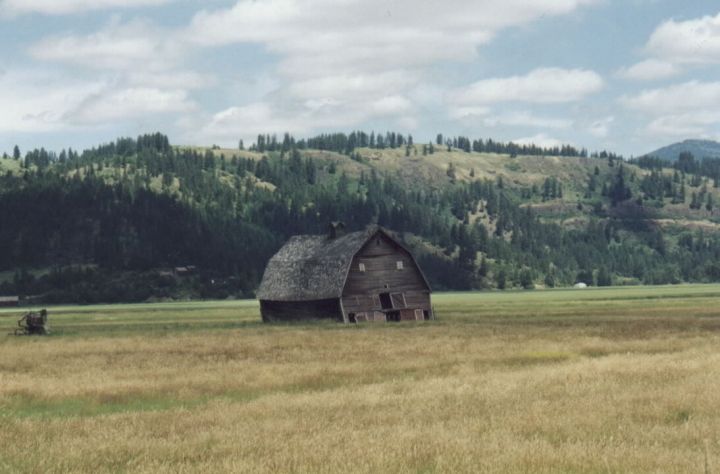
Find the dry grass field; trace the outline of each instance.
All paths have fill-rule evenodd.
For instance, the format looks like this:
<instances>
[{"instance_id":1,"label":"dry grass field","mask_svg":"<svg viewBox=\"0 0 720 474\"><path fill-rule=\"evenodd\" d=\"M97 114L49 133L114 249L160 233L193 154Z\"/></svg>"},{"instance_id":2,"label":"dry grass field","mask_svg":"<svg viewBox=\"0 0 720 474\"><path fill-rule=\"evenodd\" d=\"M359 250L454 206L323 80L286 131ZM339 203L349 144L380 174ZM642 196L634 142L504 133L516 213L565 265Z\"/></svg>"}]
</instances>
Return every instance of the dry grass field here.
<instances>
[{"instance_id":1,"label":"dry grass field","mask_svg":"<svg viewBox=\"0 0 720 474\"><path fill-rule=\"evenodd\" d=\"M44 338L8 337L18 312L0 311L0 472L309 472L584 472L720 472L720 286L692 286L435 295L434 301L439 318L435 322L353 326L331 324L261 325L255 301L53 308L50 313L53 335Z\"/></svg>"}]
</instances>

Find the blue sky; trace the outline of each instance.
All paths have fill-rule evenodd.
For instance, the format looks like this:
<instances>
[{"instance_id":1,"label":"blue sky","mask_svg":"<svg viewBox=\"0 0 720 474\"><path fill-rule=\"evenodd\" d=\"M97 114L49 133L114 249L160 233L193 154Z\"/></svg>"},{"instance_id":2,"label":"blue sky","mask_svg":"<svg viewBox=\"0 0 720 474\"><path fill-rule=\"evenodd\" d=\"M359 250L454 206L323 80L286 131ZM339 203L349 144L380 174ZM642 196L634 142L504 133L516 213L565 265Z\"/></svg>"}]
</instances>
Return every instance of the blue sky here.
<instances>
[{"instance_id":1,"label":"blue sky","mask_svg":"<svg viewBox=\"0 0 720 474\"><path fill-rule=\"evenodd\" d=\"M0 152L43 146L50 149L83 148L124 136L156 131L167 133L174 144L235 146L240 138L250 144L258 133L292 133L299 137L328 131L391 130L414 134L416 141L430 141L438 132L546 145L564 143L637 155L684 138L720 139L720 12L717 1L631 0L263 0L0 0Z\"/></svg>"}]
</instances>

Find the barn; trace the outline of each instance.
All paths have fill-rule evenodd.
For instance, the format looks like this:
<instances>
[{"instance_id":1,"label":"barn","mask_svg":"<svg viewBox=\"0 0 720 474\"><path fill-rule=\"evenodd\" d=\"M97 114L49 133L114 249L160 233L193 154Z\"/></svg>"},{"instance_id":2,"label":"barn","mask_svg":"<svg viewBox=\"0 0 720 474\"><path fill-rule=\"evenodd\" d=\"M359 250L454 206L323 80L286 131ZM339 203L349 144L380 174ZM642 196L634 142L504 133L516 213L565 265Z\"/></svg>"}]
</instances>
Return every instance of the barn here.
<instances>
[{"instance_id":1,"label":"barn","mask_svg":"<svg viewBox=\"0 0 720 474\"><path fill-rule=\"evenodd\" d=\"M15 307L19 306L19 297L17 296L0 296L0 307Z\"/></svg>"},{"instance_id":2,"label":"barn","mask_svg":"<svg viewBox=\"0 0 720 474\"><path fill-rule=\"evenodd\" d=\"M333 223L327 234L294 236L270 259L258 291L262 317L264 322L318 319L331 319L342 322L422 320L432 318L431 287L410 251L388 231L376 225L361 231L344 234L342 224Z\"/></svg>"}]
</instances>

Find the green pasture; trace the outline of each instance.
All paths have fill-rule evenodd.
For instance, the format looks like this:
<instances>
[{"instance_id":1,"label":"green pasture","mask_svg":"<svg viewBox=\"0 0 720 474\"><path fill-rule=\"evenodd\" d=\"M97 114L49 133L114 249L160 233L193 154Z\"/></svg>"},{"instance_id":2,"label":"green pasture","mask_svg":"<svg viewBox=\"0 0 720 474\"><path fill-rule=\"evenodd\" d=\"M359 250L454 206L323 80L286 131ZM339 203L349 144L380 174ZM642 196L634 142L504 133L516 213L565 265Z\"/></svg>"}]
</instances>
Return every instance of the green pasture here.
<instances>
[{"instance_id":1,"label":"green pasture","mask_svg":"<svg viewBox=\"0 0 720 474\"><path fill-rule=\"evenodd\" d=\"M433 304L437 318L433 325L463 324L484 325L488 327L519 326L551 329L557 326L575 325L600 331L631 328L641 322L644 330L681 325L688 329L713 327L720 322L720 284L702 285L653 286L494 292L472 292L438 293L433 295ZM212 301L48 307L52 337L129 335L135 333L163 334L178 331L210 331L243 328L254 330L283 325L264 325L261 321L258 302L254 300L237 300L233 301ZM0 308L0 335L11 332L22 313L35 308ZM417 325L404 323L373 326L375 330L383 328L396 329ZM345 326L332 323L320 323L326 329L344 330ZM313 322L293 325L298 326L318 325Z\"/></svg>"}]
</instances>

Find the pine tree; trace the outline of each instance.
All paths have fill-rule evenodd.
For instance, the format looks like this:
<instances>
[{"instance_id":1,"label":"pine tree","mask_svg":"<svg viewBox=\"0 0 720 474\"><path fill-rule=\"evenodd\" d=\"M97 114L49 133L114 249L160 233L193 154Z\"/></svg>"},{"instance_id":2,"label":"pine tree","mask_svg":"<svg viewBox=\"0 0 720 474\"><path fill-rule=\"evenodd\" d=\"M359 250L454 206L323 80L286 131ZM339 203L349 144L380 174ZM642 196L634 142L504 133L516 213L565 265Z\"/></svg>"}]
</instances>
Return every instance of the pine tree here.
<instances>
[{"instance_id":1,"label":"pine tree","mask_svg":"<svg viewBox=\"0 0 720 474\"><path fill-rule=\"evenodd\" d=\"M521 286L525 289L533 289L534 286L531 269L525 268L520 272L519 278L519 282Z\"/></svg>"},{"instance_id":2,"label":"pine tree","mask_svg":"<svg viewBox=\"0 0 720 474\"><path fill-rule=\"evenodd\" d=\"M507 279L505 269L500 269L496 275L496 285L498 289L503 290L506 288L506 281Z\"/></svg>"},{"instance_id":3,"label":"pine tree","mask_svg":"<svg viewBox=\"0 0 720 474\"><path fill-rule=\"evenodd\" d=\"M697 193L696 192L692 192L691 198L690 209L698 209L700 208L700 204Z\"/></svg>"},{"instance_id":4,"label":"pine tree","mask_svg":"<svg viewBox=\"0 0 720 474\"><path fill-rule=\"evenodd\" d=\"M481 277L486 277L489 271L489 266L485 257L486 256L483 256L479 267L478 270L478 275Z\"/></svg>"},{"instance_id":5,"label":"pine tree","mask_svg":"<svg viewBox=\"0 0 720 474\"><path fill-rule=\"evenodd\" d=\"M612 285L612 278L606 266L603 265L599 268L597 276L597 286L601 287L610 286Z\"/></svg>"},{"instance_id":6,"label":"pine tree","mask_svg":"<svg viewBox=\"0 0 720 474\"><path fill-rule=\"evenodd\" d=\"M20 150L18 146L16 145L15 144L13 151L13 159L15 160L19 160L21 156Z\"/></svg>"}]
</instances>

